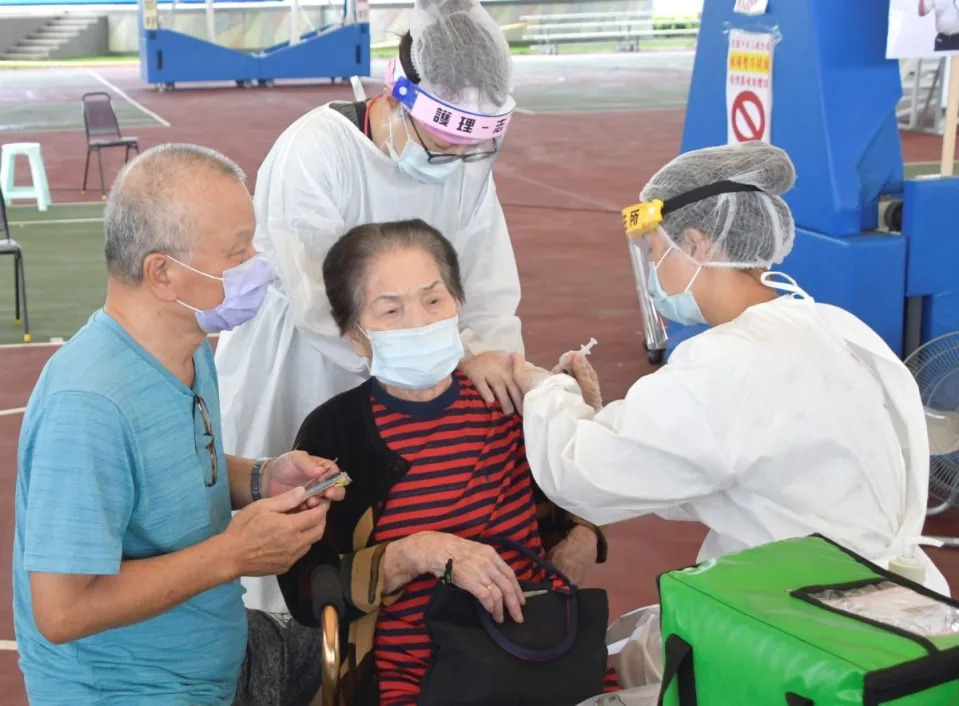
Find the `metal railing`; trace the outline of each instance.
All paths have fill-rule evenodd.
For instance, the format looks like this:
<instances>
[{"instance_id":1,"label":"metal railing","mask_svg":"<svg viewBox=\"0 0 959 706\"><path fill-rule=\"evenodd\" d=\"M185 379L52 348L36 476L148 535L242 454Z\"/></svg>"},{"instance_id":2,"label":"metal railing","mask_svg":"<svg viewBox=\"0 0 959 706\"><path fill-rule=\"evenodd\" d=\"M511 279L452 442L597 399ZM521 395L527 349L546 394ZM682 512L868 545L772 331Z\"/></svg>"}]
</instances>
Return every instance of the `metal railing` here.
<instances>
[{"instance_id":1,"label":"metal railing","mask_svg":"<svg viewBox=\"0 0 959 706\"><path fill-rule=\"evenodd\" d=\"M523 41L535 47L542 47L554 54L560 44L618 43L619 48L634 51L639 49L643 41L661 39L694 38L698 35L700 19L692 16L677 17L661 16L648 12L623 13L615 12L576 13L537 15L525 15L520 18L526 25L523 32Z\"/></svg>"},{"instance_id":2,"label":"metal railing","mask_svg":"<svg viewBox=\"0 0 959 706\"><path fill-rule=\"evenodd\" d=\"M900 61L900 72L903 90L903 96L897 108L897 115L901 129L942 135L944 131L945 98L944 91L948 75L948 62L944 59L910 59Z\"/></svg>"}]
</instances>

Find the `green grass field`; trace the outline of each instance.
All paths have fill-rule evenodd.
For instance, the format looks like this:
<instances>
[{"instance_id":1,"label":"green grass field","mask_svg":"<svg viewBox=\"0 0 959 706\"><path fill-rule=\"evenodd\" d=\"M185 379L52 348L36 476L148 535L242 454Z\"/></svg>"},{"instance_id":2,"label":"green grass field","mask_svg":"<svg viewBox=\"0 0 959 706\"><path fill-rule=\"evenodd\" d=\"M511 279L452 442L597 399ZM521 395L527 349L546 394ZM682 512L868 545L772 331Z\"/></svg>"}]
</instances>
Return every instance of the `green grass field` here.
<instances>
[{"instance_id":1,"label":"green grass field","mask_svg":"<svg viewBox=\"0 0 959 706\"><path fill-rule=\"evenodd\" d=\"M105 271L103 255L102 203L76 205L53 205L46 213L39 213L34 206L14 206L7 209L11 235L23 248L32 341L46 342L53 338L68 338L85 323L92 311L102 305L106 290ZM23 341L23 327L14 323L14 294L13 257L0 257L0 344L19 343Z\"/></svg>"}]
</instances>

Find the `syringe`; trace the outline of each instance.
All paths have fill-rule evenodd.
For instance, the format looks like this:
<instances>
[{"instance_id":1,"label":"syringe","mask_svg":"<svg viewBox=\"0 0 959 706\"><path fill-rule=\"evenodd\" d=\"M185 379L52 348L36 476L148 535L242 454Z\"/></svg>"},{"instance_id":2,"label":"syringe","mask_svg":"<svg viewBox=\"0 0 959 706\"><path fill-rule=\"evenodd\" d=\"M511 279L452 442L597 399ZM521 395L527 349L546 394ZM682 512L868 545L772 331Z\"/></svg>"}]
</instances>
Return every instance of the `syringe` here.
<instances>
[{"instance_id":1,"label":"syringe","mask_svg":"<svg viewBox=\"0 0 959 706\"><path fill-rule=\"evenodd\" d=\"M577 353L587 356L589 355L593 347L598 343L595 338L591 338L587 344L582 345ZM562 373L569 375L570 371L565 365L562 369ZM559 364L563 366L563 355L560 359Z\"/></svg>"}]
</instances>

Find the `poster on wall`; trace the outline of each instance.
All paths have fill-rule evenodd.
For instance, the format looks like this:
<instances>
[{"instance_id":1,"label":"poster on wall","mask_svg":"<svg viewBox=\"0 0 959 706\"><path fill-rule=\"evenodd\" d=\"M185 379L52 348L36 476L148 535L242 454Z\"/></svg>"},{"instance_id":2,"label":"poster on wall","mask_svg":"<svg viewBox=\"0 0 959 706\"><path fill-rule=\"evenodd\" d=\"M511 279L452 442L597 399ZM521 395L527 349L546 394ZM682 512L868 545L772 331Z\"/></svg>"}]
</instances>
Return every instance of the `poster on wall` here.
<instances>
[{"instance_id":1,"label":"poster on wall","mask_svg":"<svg viewBox=\"0 0 959 706\"><path fill-rule=\"evenodd\" d=\"M158 17L156 0L143 0L143 29L146 31L156 31L158 28Z\"/></svg>"},{"instance_id":2,"label":"poster on wall","mask_svg":"<svg viewBox=\"0 0 959 706\"><path fill-rule=\"evenodd\" d=\"M891 59L908 58L937 58L952 54L959 54L959 0L890 0L889 18L886 57Z\"/></svg>"},{"instance_id":3,"label":"poster on wall","mask_svg":"<svg viewBox=\"0 0 959 706\"><path fill-rule=\"evenodd\" d=\"M370 11L369 0L356 0L356 22L361 23L368 23L369 21Z\"/></svg>"},{"instance_id":4,"label":"poster on wall","mask_svg":"<svg viewBox=\"0 0 959 706\"><path fill-rule=\"evenodd\" d=\"M765 14L768 6L768 0L737 0L734 8L734 12L752 16Z\"/></svg>"},{"instance_id":5,"label":"poster on wall","mask_svg":"<svg viewBox=\"0 0 959 706\"><path fill-rule=\"evenodd\" d=\"M771 138L773 53L777 37L771 33L761 33L732 29L729 33L729 49L727 71L727 122L728 144L735 144L757 140L769 142Z\"/></svg>"}]
</instances>

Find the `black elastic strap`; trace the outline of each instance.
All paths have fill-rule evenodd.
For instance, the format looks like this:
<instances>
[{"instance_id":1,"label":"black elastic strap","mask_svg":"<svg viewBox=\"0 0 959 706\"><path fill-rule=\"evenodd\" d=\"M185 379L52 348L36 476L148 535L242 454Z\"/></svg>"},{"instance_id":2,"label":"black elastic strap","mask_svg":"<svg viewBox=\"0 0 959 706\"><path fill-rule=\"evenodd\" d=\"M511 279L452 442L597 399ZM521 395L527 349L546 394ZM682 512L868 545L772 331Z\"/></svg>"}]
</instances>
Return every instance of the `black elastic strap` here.
<instances>
[{"instance_id":1,"label":"black elastic strap","mask_svg":"<svg viewBox=\"0 0 959 706\"><path fill-rule=\"evenodd\" d=\"M663 706L666 694L673 681L677 681L679 698L679 706L697 706L692 646L676 634L672 634L667 639L665 645L665 660L662 684L657 704Z\"/></svg>"},{"instance_id":2,"label":"black elastic strap","mask_svg":"<svg viewBox=\"0 0 959 706\"><path fill-rule=\"evenodd\" d=\"M726 193L749 192L762 192L762 189L752 185L744 184L728 180L722 180L696 188L665 200L661 212L664 217L669 213L710 197L716 196Z\"/></svg>"},{"instance_id":3,"label":"black elastic strap","mask_svg":"<svg viewBox=\"0 0 959 706\"><path fill-rule=\"evenodd\" d=\"M786 702L787 706L815 706L814 702L810 699L790 692L786 694Z\"/></svg>"}]
</instances>

